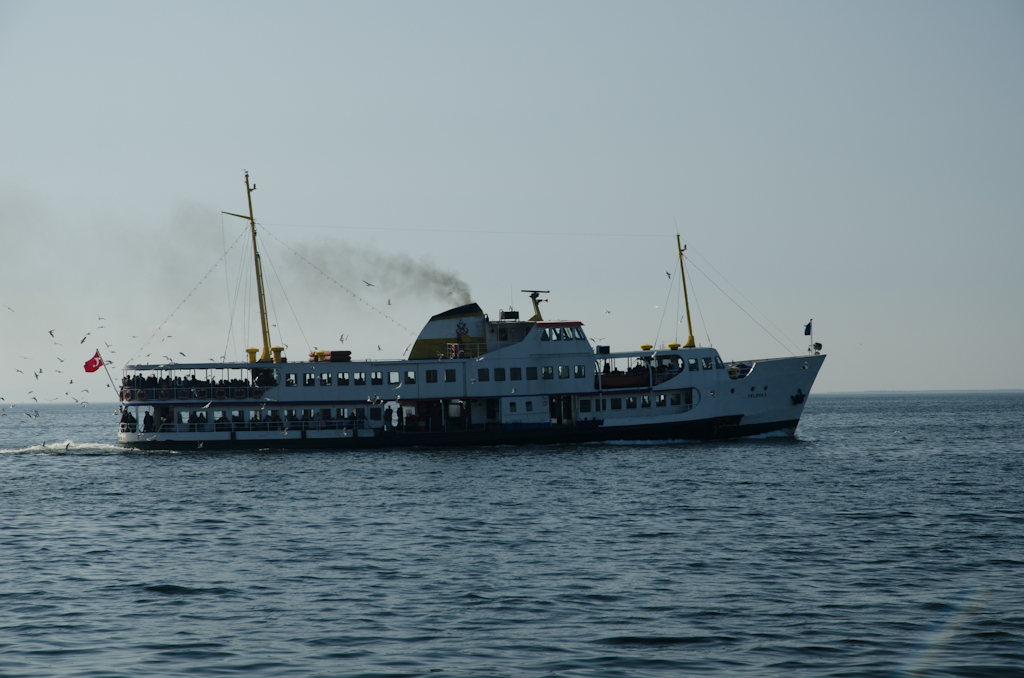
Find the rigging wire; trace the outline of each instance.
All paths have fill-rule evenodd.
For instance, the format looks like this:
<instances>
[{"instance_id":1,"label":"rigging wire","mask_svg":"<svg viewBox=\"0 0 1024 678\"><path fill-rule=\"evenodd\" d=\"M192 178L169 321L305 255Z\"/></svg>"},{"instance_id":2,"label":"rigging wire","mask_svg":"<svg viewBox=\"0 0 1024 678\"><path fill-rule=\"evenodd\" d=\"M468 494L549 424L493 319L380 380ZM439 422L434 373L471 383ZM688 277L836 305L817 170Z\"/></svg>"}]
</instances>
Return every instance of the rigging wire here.
<instances>
[{"instance_id":1,"label":"rigging wire","mask_svg":"<svg viewBox=\"0 0 1024 678\"><path fill-rule=\"evenodd\" d=\"M228 346L231 342L232 336L232 316L233 312L232 308L230 287L229 272L226 260L227 251L225 221L225 216L222 211L221 216L223 256L225 259L225 264L224 269L226 294L225 299L228 309L229 325L225 344L223 361L228 351ZM234 347L234 354L237 355L237 344Z\"/></svg>"},{"instance_id":2,"label":"rigging wire","mask_svg":"<svg viewBox=\"0 0 1024 678\"><path fill-rule=\"evenodd\" d=\"M671 297L674 281L670 281L662 312L661 317L653 346L657 347L657 343L659 338L667 308L668 303Z\"/></svg>"},{"instance_id":3,"label":"rigging wire","mask_svg":"<svg viewBox=\"0 0 1024 678\"><path fill-rule=\"evenodd\" d=\"M242 248L239 252L237 275L234 296L233 300L229 298L230 312L228 333L225 344L224 353L220 358L225 361L228 351L228 346L232 336L237 337L234 333L234 324L235 314L238 308L242 287L242 278L245 272L245 268L243 263L247 248ZM244 229L239 237L245 234ZM236 345L236 351L233 355L238 355Z\"/></svg>"},{"instance_id":4,"label":"rigging wire","mask_svg":"<svg viewBox=\"0 0 1024 678\"><path fill-rule=\"evenodd\" d=\"M705 319L702 313L696 293L695 286L692 279L692 274L690 277L690 284L694 294L695 304L698 309L698 314L700 318L706 334L708 341L708 345L711 346L713 345L711 341L709 333L707 328Z\"/></svg>"},{"instance_id":5,"label":"rigging wire","mask_svg":"<svg viewBox=\"0 0 1024 678\"><path fill-rule=\"evenodd\" d=\"M276 240L279 244L292 253L315 270L326 279L341 289L366 306L405 331L414 337L418 335L371 304L338 281L331 277L301 254L289 246L267 229L264 229L264 232Z\"/></svg>"},{"instance_id":6,"label":"rigging wire","mask_svg":"<svg viewBox=\"0 0 1024 678\"><path fill-rule=\"evenodd\" d=\"M131 364L131 361L143 351L160 331L174 316L210 275L224 260L227 255L226 251L206 272L168 316L153 332L150 336L127 360L126 364ZM237 238L228 250L229 252L237 243Z\"/></svg>"},{"instance_id":7,"label":"rigging wire","mask_svg":"<svg viewBox=\"0 0 1024 678\"><path fill-rule=\"evenodd\" d=\"M784 344L755 318L741 306L730 296L701 269L691 261L691 265L704 275L717 289L731 301L745 314L787 351L789 351L792 355L796 355Z\"/></svg>"},{"instance_id":8,"label":"rigging wire","mask_svg":"<svg viewBox=\"0 0 1024 678\"><path fill-rule=\"evenodd\" d=\"M307 348L311 350L311 346L305 334L294 308L277 272L272 259L268 255L266 259L270 262L274 275L277 280L278 284L281 288L287 304L299 329ZM275 321L277 318L275 308ZM280 332L280 326L278 322L278 329ZM263 240L262 235L259 240ZM265 246L265 252L268 250Z\"/></svg>"},{"instance_id":9,"label":"rigging wire","mask_svg":"<svg viewBox=\"0 0 1024 678\"><path fill-rule=\"evenodd\" d=\"M367 226L332 225L316 224L269 223L261 225L279 227L339 229L352 230L387 231L420 233L447 233L481 235L513 235L520 236L525 235L546 236L595 237L622 237L629 238L642 237L659 238L664 237L665 233L593 233L545 231L541 232L525 231L491 230L456 229L426 228L414 228Z\"/></svg>"},{"instance_id":10,"label":"rigging wire","mask_svg":"<svg viewBox=\"0 0 1024 678\"><path fill-rule=\"evenodd\" d=\"M739 290L736 286L731 283L727 277L723 274L705 257L698 251L694 250L697 255L701 257L701 259L705 261L709 267L713 270L740 296L758 313L782 335L794 347L796 347L796 351L798 352L802 350L790 341L785 331L780 328L763 312ZM788 346L786 350L790 350ZM708 276L704 274L706 278Z\"/></svg>"}]
</instances>

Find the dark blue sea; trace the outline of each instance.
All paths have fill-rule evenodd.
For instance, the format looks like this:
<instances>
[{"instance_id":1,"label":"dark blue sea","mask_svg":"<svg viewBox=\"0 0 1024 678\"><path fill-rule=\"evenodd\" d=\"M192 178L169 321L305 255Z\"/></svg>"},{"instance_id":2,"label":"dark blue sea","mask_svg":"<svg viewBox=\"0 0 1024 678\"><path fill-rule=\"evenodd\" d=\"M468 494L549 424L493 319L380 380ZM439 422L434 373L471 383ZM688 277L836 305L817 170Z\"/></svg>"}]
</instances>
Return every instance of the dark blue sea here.
<instances>
[{"instance_id":1,"label":"dark blue sea","mask_svg":"<svg viewBox=\"0 0 1024 678\"><path fill-rule=\"evenodd\" d=\"M1024 392L811 396L795 438L763 438L720 443L614 444L442 451L413 449L364 452L136 452L115 447L115 406L4 406L0 435L0 673L5 676L815 676L1024 676Z\"/></svg>"}]
</instances>

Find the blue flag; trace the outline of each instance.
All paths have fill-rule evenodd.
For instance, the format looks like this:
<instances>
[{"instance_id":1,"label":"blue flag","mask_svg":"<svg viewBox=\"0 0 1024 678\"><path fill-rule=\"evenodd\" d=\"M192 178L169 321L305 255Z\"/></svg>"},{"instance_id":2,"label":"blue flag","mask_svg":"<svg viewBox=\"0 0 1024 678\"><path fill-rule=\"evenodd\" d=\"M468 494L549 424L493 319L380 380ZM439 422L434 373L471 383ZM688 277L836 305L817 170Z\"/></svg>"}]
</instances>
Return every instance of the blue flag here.
<instances>
[{"instance_id":1,"label":"blue flag","mask_svg":"<svg viewBox=\"0 0 1024 678\"><path fill-rule=\"evenodd\" d=\"M814 321L812 321L805 325L804 335L809 337L812 333L812 322Z\"/></svg>"}]
</instances>

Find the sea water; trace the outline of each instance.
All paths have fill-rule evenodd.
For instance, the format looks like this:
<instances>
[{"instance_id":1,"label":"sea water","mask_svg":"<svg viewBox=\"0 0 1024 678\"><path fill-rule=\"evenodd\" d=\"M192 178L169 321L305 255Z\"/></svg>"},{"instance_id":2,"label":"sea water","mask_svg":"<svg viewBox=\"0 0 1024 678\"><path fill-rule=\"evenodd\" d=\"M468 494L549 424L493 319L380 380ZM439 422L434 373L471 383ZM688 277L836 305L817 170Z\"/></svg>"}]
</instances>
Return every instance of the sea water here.
<instances>
[{"instance_id":1,"label":"sea water","mask_svg":"<svg viewBox=\"0 0 1024 678\"><path fill-rule=\"evenodd\" d=\"M0 676L328 675L332 676L1023 676L1024 666L1024 393L961 393L839 396L811 396L795 438L770 437L726 442L341 452L138 452L115 446L116 406L4 406L0 431Z\"/></svg>"}]
</instances>

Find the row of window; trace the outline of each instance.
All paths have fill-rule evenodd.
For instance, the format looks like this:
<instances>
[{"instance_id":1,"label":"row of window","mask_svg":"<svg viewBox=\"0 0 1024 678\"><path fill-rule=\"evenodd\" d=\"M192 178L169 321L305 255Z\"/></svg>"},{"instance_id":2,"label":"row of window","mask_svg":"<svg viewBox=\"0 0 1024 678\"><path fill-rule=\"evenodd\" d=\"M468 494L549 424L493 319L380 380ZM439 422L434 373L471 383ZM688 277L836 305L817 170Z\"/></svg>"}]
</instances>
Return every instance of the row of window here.
<instances>
[{"instance_id":1,"label":"row of window","mask_svg":"<svg viewBox=\"0 0 1024 678\"><path fill-rule=\"evenodd\" d=\"M369 372L340 372L336 373L336 385L341 386L363 386L367 384L367 373L370 385L384 385L384 371ZM302 385L308 387L316 386L319 381L319 386L331 386L335 376L332 372L316 373L302 373ZM523 378L524 368L517 367L507 368L493 368L493 381L501 382L508 380L520 382ZM387 381L388 385L416 384L416 372L411 370L403 372L391 371L387 372ZM559 379L569 379L571 374L576 378L586 378L586 365L560 365L556 367ZM545 379L554 379L555 367L543 365L540 369L540 378ZM438 383L439 370L425 370L425 383ZM479 368L477 380L481 382L491 381L491 368ZM298 385L298 373L286 373L285 378L285 386L294 387ZM444 382L449 383L456 382L456 369L443 369ZM526 380L538 380L538 367L525 367Z\"/></svg>"},{"instance_id":2,"label":"row of window","mask_svg":"<svg viewBox=\"0 0 1024 678\"><path fill-rule=\"evenodd\" d=\"M636 409L638 405L642 408L651 408L652 399L650 395L641 395L639 396L628 396L624 398L615 398L593 399L594 411L600 411L609 409L609 403L611 410L623 410L623 401L625 401L625 409ZM668 405L677 406L682 404L682 394L678 392L666 394L658 394L654 396L654 406L661 407ZM582 414L591 412L591 399L580 399L578 403L579 410ZM692 405L692 391L686 389L686 405Z\"/></svg>"},{"instance_id":3,"label":"row of window","mask_svg":"<svg viewBox=\"0 0 1024 678\"><path fill-rule=\"evenodd\" d=\"M720 369L724 369L724 365L719 356L715 355L716 356L707 356L699 358L699 364L697 358L688 358L687 360L689 371L699 371L701 368L705 370Z\"/></svg>"},{"instance_id":4,"label":"row of window","mask_svg":"<svg viewBox=\"0 0 1024 678\"><path fill-rule=\"evenodd\" d=\"M571 341L575 340L586 341L586 338L581 328L576 326L569 327L544 327L541 331L541 341Z\"/></svg>"}]
</instances>

